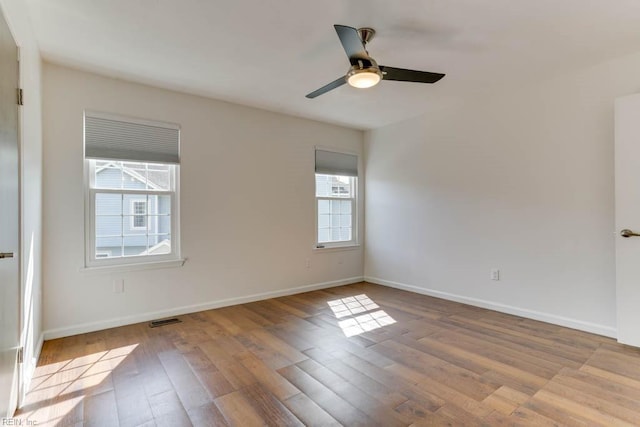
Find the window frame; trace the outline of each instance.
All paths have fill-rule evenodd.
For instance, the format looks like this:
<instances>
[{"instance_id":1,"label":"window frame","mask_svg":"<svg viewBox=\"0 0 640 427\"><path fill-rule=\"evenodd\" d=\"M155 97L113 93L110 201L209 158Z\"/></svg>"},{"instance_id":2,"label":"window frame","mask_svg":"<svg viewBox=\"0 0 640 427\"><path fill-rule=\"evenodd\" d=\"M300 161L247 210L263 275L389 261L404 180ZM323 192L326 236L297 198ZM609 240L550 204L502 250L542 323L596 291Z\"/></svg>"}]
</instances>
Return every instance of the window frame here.
<instances>
[{"instance_id":1,"label":"window frame","mask_svg":"<svg viewBox=\"0 0 640 427\"><path fill-rule=\"evenodd\" d=\"M316 215L315 219L316 223L316 248L320 249L325 248L356 246L357 242L357 185L358 177L344 176L351 180L352 193L352 197L344 197L316 196ZM346 240L326 242L319 242L318 236L319 228L318 218L319 214L319 202L324 200L329 201L351 201L351 240ZM325 174L314 174L319 175L332 176ZM332 175L335 176L343 176L341 175Z\"/></svg>"},{"instance_id":2,"label":"window frame","mask_svg":"<svg viewBox=\"0 0 640 427\"><path fill-rule=\"evenodd\" d=\"M360 169L361 171L360 159L360 154L355 152L328 147L320 146L314 146L314 156L316 150L328 151L337 153L353 155L357 157L358 167L358 176L352 176L332 174L335 176L346 176L353 179L352 190L353 193L351 198L341 197L337 197L317 196L317 187L316 175L333 175L324 173L313 173L315 207L314 208L314 250L325 250L345 248L353 248L359 246L359 203ZM319 225L318 221L319 209L319 200L351 200L352 239L348 241L330 242L320 243L318 237Z\"/></svg>"},{"instance_id":3,"label":"window frame","mask_svg":"<svg viewBox=\"0 0 640 427\"><path fill-rule=\"evenodd\" d=\"M180 247L179 188L180 164L170 164L170 190L138 189L108 189L95 187L95 159L84 159L84 166L85 178L83 183L85 198L85 269L109 267L122 267L143 265L150 265L174 261L182 261ZM97 193L110 194L126 194L142 196L138 199L134 199L130 202L146 200L148 213L148 195L169 196L171 205L170 213L171 217L171 250L168 254L124 256L111 258L98 257L105 251L96 251L96 214L95 210ZM146 226L138 229L147 229L149 223L147 215ZM131 161L135 163L157 163L149 162ZM120 162L128 162L125 160L113 160ZM132 220L136 216L132 214Z\"/></svg>"}]
</instances>

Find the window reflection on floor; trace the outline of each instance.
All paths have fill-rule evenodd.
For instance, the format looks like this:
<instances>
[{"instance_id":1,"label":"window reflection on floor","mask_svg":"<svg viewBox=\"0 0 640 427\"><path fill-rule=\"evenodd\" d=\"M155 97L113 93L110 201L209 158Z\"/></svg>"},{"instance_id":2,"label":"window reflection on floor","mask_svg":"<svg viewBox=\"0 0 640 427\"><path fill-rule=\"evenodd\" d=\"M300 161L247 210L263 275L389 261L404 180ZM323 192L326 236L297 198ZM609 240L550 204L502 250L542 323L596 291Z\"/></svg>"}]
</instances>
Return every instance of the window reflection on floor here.
<instances>
[{"instance_id":1,"label":"window reflection on floor","mask_svg":"<svg viewBox=\"0 0 640 427\"><path fill-rule=\"evenodd\" d=\"M76 414L82 401L93 392L98 391L101 387L110 388L108 381L113 371L134 351L138 344L125 346L98 352L63 361L40 365L37 369L31 382L31 386L23 406L17 416L16 425L56 426L79 423L83 421L81 413Z\"/></svg>"},{"instance_id":2,"label":"window reflection on floor","mask_svg":"<svg viewBox=\"0 0 640 427\"><path fill-rule=\"evenodd\" d=\"M327 303L337 319L344 319L337 322L344 334L348 337L354 336L392 324L397 322L383 310L372 300L365 294L358 295L329 301Z\"/></svg>"}]
</instances>

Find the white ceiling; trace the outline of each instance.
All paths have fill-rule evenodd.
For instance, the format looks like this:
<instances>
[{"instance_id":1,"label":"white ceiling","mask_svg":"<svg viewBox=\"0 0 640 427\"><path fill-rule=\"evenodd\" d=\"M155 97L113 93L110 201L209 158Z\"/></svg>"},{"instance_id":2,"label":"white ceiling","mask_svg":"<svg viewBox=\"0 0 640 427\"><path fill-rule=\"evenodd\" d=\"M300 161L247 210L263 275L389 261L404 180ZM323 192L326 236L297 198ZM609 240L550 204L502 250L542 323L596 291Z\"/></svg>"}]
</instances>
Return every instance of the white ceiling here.
<instances>
[{"instance_id":1,"label":"white ceiling","mask_svg":"<svg viewBox=\"0 0 640 427\"><path fill-rule=\"evenodd\" d=\"M44 58L53 62L130 80L362 129L374 128L428 112L492 90L502 85L513 86L640 50L640 0L327 0L27 0L36 33ZM332 24L375 27L378 36L368 45L369 53L382 65L446 73L447 77L433 85L385 81L372 89L358 90L347 85L312 100L305 98L306 94L346 73L349 64Z\"/></svg>"}]
</instances>

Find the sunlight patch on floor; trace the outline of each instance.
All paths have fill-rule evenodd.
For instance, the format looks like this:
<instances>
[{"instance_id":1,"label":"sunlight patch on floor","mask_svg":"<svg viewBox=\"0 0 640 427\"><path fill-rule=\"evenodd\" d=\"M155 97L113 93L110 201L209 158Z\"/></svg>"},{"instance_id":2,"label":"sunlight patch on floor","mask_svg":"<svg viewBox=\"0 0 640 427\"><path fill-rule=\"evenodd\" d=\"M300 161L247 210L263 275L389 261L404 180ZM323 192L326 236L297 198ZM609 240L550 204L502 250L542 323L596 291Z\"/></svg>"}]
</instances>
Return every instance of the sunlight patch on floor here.
<instances>
[{"instance_id":1,"label":"sunlight patch on floor","mask_svg":"<svg viewBox=\"0 0 640 427\"><path fill-rule=\"evenodd\" d=\"M364 294L334 300L326 302L337 319L342 319L338 323L344 334L348 337L354 336L392 324L397 322L383 310L375 310L381 308L365 294Z\"/></svg>"},{"instance_id":2,"label":"sunlight patch on floor","mask_svg":"<svg viewBox=\"0 0 640 427\"><path fill-rule=\"evenodd\" d=\"M36 370L24 405L19 416L19 420L28 420L32 422L36 422L38 426L49 425L57 425L72 414L85 397L90 394L90 390L99 386L104 386L113 371L137 348L138 343L113 349L94 353L63 361L40 366Z\"/></svg>"},{"instance_id":3,"label":"sunlight patch on floor","mask_svg":"<svg viewBox=\"0 0 640 427\"><path fill-rule=\"evenodd\" d=\"M52 403L45 408L40 409L30 414L25 414L18 416L19 419L24 421L22 425L32 425L40 427L44 426L47 427L64 426L68 424L64 421L81 403L85 396L75 396L70 398ZM81 418L78 422L82 422Z\"/></svg>"}]
</instances>

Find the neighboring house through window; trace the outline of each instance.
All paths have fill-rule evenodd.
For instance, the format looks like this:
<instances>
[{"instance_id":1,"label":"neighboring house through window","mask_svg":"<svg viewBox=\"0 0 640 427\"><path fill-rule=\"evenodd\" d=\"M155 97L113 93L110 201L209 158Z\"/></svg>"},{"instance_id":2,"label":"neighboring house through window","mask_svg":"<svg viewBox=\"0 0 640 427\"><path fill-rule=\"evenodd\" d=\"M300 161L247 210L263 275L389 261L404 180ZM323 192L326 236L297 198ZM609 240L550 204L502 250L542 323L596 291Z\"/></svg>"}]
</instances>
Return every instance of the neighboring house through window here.
<instances>
[{"instance_id":1,"label":"neighboring house through window","mask_svg":"<svg viewBox=\"0 0 640 427\"><path fill-rule=\"evenodd\" d=\"M175 260L179 259L178 188L177 184L179 161L179 128L174 125L130 119L99 113L86 113L85 114L85 158L87 173L86 265L90 267Z\"/></svg>"},{"instance_id":2,"label":"neighboring house through window","mask_svg":"<svg viewBox=\"0 0 640 427\"><path fill-rule=\"evenodd\" d=\"M357 193L358 157L354 154L337 152L320 149L316 149L315 173L316 213L316 247L323 248L355 245L357 241Z\"/></svg>"}]
</instances>

